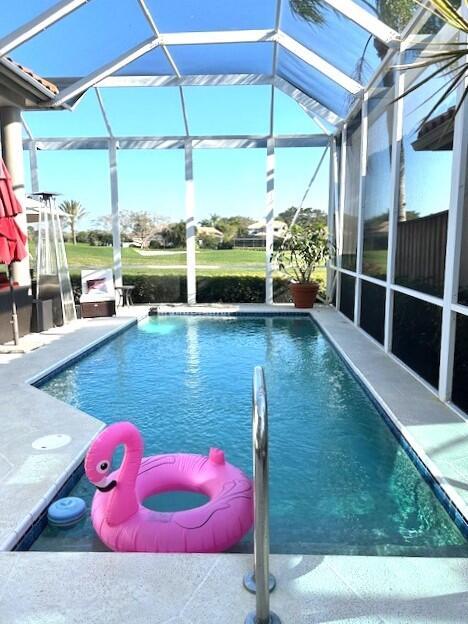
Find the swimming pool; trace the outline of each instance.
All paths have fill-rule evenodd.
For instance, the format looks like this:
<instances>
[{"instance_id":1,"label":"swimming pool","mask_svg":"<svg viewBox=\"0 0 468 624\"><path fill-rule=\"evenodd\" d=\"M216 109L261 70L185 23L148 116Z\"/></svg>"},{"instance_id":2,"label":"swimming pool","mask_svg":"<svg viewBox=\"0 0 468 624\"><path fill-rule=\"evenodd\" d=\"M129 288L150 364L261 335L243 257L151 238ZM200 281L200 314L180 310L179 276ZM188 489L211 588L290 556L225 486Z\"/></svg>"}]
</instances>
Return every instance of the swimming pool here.
<instances>
[{"instance_id":1,"label":"swimming pool","mask_svg":"<svg viewBox=\"0 0 468 624\"><path fill-rule=\"evenodd\" d=\"M307 553L451 555L468 555L467 542L392 434L378 410L313 321L306 317L229 317L161 316L148 318L41 385L44 391L107 422L130 420L140 428L145 440L145 453L190 452L206 454L211 445L225 449L227 459L251 474L251 384L254 365L264 365L268 392L270 424L271 549L277 553ZM103 548L87 520L67 531L47 527L32 548L42 550L87 550ZM196 495L165 494L148 503L163 511L200 503ZM72 491L90 502L94 490L84 477ZM249 536L238 549L251 548Z\"/></svg>"}]
</instances>

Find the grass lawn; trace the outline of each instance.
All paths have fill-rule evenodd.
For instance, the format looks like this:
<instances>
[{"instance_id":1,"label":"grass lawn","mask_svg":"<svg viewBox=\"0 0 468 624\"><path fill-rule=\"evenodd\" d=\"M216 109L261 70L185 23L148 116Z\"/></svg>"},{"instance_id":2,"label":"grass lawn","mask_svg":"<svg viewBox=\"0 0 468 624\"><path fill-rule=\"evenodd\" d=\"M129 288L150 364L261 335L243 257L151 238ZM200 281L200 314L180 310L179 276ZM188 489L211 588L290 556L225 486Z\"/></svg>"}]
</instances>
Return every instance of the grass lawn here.
<instances>
[{"instance_id":1,"label":"grass lawn","mask_svg":"<svg viewBox=\"0 0 468 624\"><path fill-rule=\"evenodd\" d=\"M264 250L240 249L231 250L197 250L196 256L197 266L197 275L201 276L220 275L250 275L265 276L265 254ZM186 255L185 250L175 250L167 255L142 255L136 248L124 248L122 254L123 272L128 275L147 274L158 275L185 275ZM71 273L79 273L82 269L112 267L112 247L96 247L80 243L76 245L66 243L66 250L69 266ZM318 269L316 273L324 282L326 273L325 269Z\"/></svg>"},{"instance_id":2,"label":"grass lawn","mask_svg":"<svg viewBox=\"0 0 468 624\"><path fill-rule=\"evenodd\" d=\"M260 275L264 274L265 254L262 250L239 250L197 250L196 256L197 262L197 273L205 275L214 275L237 274ZM136 248L123 248L122 253L122 261L124 274L185 274L186 258L185 250L167 250L169 255L142 255ZM87 268L112 267L112 247L95 247L84 244L66 244L66 250L70 271L74 274L78 269Z\"/></svg>"}]
</instances>

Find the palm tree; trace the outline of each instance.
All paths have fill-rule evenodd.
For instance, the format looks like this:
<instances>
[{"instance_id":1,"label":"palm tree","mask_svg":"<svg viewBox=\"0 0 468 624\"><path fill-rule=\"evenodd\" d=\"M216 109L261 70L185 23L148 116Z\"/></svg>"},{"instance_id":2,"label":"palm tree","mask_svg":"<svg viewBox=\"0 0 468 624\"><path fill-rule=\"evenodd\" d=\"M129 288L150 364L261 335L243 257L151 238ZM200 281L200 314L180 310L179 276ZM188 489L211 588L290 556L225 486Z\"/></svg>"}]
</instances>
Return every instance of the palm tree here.
<instances>
[{"instance_id":1,"label":"palm tree","mask_svg":"<svg viewBox=\"0 0 468 624\"><path fill-rule=\"evenodd\" d=\"M76 245L76 225L79 220L85 216L86 212L82 206L79 201L73 200L66 200L61 203L59 207L63 213L65 213L64 219L70 227L72 238L73 244Z\"/></svg>"},{"instance_id":2,"label":"palm tree","mask_svg":"<svg viewBox=\"0 0 468 624\"><path fill-rule=\"evenodd\" d=\"M219 215L215 213L211 213L208 220L210 226L216 228L218 223L220 219L220 217Z\"/></svg>"}]
</instances>

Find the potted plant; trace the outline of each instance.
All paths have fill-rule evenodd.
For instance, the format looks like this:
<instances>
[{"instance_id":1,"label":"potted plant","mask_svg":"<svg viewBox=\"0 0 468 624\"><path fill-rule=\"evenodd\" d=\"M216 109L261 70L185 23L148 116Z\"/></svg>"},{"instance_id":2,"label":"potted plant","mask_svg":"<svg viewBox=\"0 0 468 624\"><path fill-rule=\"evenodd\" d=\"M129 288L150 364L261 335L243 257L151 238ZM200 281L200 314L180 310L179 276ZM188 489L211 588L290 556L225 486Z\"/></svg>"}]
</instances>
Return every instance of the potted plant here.
<instances>
[{"instance_id":1,"label":"potted plant","mask_svg":"<svg viewBox=\"0 0 468 624\"><path fill-rule=\"evenodd\" d=\"M326 228L312 225L303 226L293 225L290 229L281 246L273 255L273 261L276 265L278 270L290 278L291 282L289 287L295 307L300 308L310 308L314 305L319 288L319 283L313 280L313 276L315 269L326 261L329 255L330 245Z\"/></svg>"}]
</instances>

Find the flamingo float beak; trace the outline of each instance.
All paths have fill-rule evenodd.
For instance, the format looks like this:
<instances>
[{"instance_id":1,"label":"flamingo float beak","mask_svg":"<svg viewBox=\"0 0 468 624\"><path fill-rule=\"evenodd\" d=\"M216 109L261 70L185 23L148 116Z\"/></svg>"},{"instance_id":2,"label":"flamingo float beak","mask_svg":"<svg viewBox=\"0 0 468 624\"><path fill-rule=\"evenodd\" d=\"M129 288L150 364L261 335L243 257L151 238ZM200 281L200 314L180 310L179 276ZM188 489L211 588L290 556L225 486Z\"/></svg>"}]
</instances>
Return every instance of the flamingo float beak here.
<instances>
[{"instance_id":1,"label":"flamingo float beak","mask_svg":"<svg viewBox=\"0 0 468 624\"><path fill-rule=\"evenodd\" d=\"M98 482L99 483L94 483L95 487L101 492L108 492L112 490L117 484L116 480L107 481L109 480L105 478Z\"/></svg>"}]
</instances>

